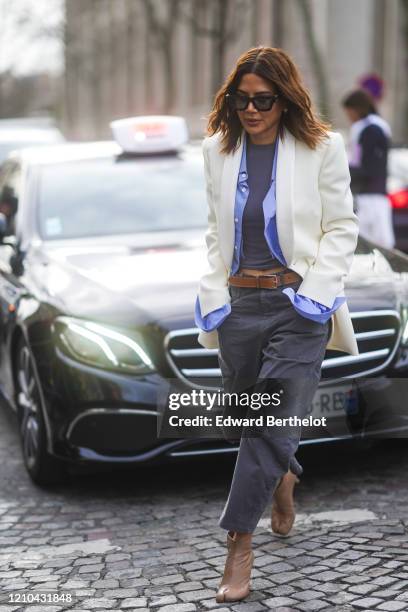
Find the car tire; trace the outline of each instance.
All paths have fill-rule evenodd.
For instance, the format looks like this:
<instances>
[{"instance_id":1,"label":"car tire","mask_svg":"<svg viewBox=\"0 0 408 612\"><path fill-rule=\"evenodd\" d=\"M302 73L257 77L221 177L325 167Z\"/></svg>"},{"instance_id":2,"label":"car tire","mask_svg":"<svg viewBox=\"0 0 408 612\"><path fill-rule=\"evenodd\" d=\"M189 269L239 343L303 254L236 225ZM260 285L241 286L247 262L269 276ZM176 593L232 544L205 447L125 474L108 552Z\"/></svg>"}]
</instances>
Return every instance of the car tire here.
<instances>
[{"instance_id":1,"label":"car tire","mask_svg":"<svg viewBox=\"0 0 408 612\"><path fill-rule=\"evenodd\" d=\"M21 446L25 467L33 482L40 486L56 485L65 481L67 474L66 467L62 461L48 453L46 446L47 441L44 417L42 396L40 383L34 361L25 339L21 337L18 342L15 363L15 397Z\"/></svg>"}]
</instances>

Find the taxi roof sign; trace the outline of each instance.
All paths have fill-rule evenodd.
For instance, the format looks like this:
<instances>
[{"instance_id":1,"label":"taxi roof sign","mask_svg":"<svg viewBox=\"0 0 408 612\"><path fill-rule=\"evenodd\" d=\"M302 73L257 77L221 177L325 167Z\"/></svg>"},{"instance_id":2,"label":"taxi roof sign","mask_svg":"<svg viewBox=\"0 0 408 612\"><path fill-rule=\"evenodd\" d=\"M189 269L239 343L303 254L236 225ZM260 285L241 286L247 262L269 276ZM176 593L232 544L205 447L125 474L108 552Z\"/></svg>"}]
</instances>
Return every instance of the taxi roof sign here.
<instances>
[{"instance_id":1,"label":"taxi roof sign","mask_svg":"<svg viewBox=\"0 0 408 612\"><path fill-rule=\"evenodd\" d=\"M128 118L112 121L110 124L114 138L126 153L155 153L164 152L177 149L188 141L188 131L186 122L184 118L179 116L163 115L148 115Z\"/></svg>"}]
</instances>

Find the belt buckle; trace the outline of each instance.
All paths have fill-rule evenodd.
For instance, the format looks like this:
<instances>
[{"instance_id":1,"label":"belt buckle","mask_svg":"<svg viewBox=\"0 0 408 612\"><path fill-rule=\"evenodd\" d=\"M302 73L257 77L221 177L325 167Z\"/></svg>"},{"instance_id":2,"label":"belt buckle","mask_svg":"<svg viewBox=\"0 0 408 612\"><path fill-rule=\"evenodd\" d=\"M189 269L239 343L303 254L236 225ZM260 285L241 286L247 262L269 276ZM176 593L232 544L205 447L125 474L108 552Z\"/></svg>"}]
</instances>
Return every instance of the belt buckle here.
<instances>
[{"instance_id":1,"label":"belt buckle","mask_svg":"<svg viewBox=\"0 0 408 612\"><path fill-rule=\"evenodd\" d=\"M266 278L270 278L274 280L274 287L271 288L276 289L278 286L278 274L265 274L267 275L262 275Z\"/></svg>"}]
</instances>

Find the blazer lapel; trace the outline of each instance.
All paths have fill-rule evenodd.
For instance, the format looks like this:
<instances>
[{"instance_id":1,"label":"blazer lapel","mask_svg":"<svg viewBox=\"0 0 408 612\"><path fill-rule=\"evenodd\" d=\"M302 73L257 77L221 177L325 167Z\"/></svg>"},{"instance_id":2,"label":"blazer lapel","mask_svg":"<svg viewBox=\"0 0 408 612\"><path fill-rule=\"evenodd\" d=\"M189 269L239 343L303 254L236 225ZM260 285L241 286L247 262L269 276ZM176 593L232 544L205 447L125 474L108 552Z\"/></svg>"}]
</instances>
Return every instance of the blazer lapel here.
<instances>
[{"instance_id":1,"label":"blazer lapel","mask_svg":"<svg viewBox=\"0 0 408 612\"><path fill-rule=\"evenodd\" d=\"M233 258L235 231L234 217L235 199L238 176L243 146L244 131L242 130L240 143L237 149L225 156L221 179L220 202L221 202L219 223L220 227L220 235L222 239L220 242L220 249L228 269L231 267Z\"/></svg>"},{"instance_id":2,"label":"blazer lapel","mask_svg":"<svg viewBox=\"0 0 408 612\"><path fill-rule=\"evenodd\" d=\"M295 157L295 140L292 134L286 128L284 131L284 140L279 140L279 144L276 174L276 220L279 243L288 266L290 265L293 257L293 188Z\"/></svg>"}]
</instances>

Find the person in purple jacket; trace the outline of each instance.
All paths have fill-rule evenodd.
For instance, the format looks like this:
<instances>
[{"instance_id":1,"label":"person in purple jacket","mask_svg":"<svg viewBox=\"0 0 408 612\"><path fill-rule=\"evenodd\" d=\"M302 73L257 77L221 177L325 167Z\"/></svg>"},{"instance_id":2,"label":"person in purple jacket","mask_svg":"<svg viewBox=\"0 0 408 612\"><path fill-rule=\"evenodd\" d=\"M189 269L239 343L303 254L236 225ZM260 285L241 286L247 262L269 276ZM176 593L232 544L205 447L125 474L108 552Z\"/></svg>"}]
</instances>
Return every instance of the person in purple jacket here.
<instances>
[{"instance_id":1,"label":"person in purple jacket","mask_svg":"<svg viewBox=\"0 0 408 612\"><path fill-rule=\"evenodd\" d=\"M223 577L216 596L217 602L241 600L249 594L253 556L251 545L252 534L268 502L272 501L271 528L277 534L288 535L295 518L293 490L303 470L295 456L301 432L298 422L308 414L321 376L321 365L332 330L332 319L341 308L336 331L339 346L339 331L347 316L343 283L350 266L357 240L358 230L350 188L350 177L344 143L340 135L329 130L329 126L316 116L297 69L287 54L279 49L260 46L244 53L216 96L209 122L209 135L203 144L209 210L207 240L208 271L202 277L195 305L195 323L205 333L218 333L219 358L224 392L254 397L264 393L278 400L255 413L239 401L224 416L266 417L262 423L231 430L226 426L223 433L229 440L239 437L240 445L230 490L219 524L227 533L228 553ZM344 326L350 349L354 351L356 346L351 323ZM264 427L269 417L282 418L283 427Z\"/></svg>"}]
</instances>

